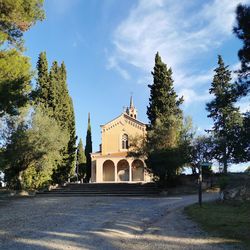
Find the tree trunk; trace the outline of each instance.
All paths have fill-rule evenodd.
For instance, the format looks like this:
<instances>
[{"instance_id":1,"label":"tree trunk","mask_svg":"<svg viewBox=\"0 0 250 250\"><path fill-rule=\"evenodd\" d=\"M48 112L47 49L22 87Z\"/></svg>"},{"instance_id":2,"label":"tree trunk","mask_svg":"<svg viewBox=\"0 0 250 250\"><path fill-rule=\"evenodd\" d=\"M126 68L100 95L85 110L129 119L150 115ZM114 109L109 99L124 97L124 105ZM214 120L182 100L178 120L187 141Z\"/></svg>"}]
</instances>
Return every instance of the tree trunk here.
<instances>
[{"instance_id":1,"label":"tree trunk","mask_svg":"<svg viewBox=\"0 0 250 250\"><path fill-rule=\"evenodd\" d=\"M16 190L22 190L22 177L23 171L20 171L18 174L17 181Z\"/></svg>"},{"instance_id":2,"label":"tree trunk","mask_svg":"<svg viewBox=\"0 0 250 250\"><path fill-rule=\"evenodd\" d=\"M225 148L223 158L223 173L226 174L227 174L228 164L227 160L227 156L226 147Z\"/></svg>"}]
</instances>

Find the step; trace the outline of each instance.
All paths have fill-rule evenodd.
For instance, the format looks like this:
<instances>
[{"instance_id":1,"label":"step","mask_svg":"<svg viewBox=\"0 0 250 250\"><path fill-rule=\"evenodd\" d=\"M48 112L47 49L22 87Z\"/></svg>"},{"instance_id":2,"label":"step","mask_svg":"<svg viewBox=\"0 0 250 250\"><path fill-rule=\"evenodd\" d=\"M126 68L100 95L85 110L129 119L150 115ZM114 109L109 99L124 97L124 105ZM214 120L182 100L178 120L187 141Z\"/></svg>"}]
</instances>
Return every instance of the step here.
<instances>
[{"instance_id":1,"label":"step","mask_svg":"<svg viewBox=\"0 0 250 250\"><path fill-rule=\"evenodd\" d=\"M64 196L153 196L158 195L160 191L158 187L153 183L94 183L88 184L86 183L82 184L70 183L63 187L59 187L55 189L49 190L51 191L38 192L36 196L41 196L43 197L48 196L52 197L53 196L63 197Z\"/></svg>"}]
</instances>

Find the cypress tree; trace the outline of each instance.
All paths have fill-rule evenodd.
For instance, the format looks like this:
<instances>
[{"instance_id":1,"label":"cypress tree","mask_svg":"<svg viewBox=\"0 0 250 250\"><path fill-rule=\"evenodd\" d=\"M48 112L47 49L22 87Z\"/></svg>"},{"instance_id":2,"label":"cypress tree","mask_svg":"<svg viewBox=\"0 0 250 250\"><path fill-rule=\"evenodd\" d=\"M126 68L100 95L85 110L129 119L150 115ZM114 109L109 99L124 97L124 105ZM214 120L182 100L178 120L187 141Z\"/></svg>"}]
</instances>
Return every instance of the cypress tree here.
<instances>
[{"instance_id":1,"label":"cypress tree","mask_svg":"<svg viewBox=\"0 0 250 250\"><path fill-rule=\"evenodd\" d=\"M38 104L44 109L48 108L49 91L50 87L49 81L48 64L46 54L46 52L41 52L39 55L39 57L37 63L37 70L38 74L37 83L37 89L35 95L35 103Z\"/></svg>"},{"instance_id":2,"label":"cypress tree","mask_svg":"<svg viewBox=\"0 0 250 250\"><path fill-rule=\"evenodd\" d=\"M179 106L183 102L183 98L176 99L178 98L173 86L172 69L167 67L167 65L162 61L158 51L155 57L155 62L154 71L152 72L153 78L153 84L148 86L150 90L149 106L147 108L147 113L149 121L149 127L154 126L156 122L156 119L167 122L169 116L175 115L176 116L182 117L182 112Z\"/></svg>"},{"instance_id":3,"label":"cypress tree","mask_svg":"<svg viewBox=\"0 0 250 250\"><path fill-rule=\"evenodd\" d=\"M77 147L77 163L76 161L78 175L80 179L84 179L86 175L86 157L84 152L82 140L80 138L80 140Z\"/></svg>"},{"instance_id":4,"label":"cypress tree","mask_svg":"<svg viewBox=\"0 0 250 250\"><path fill-rule=\"evenodd\" d=\"M92 138L91 131L90 116L90 112L88 115L88 123L86 139L85 155L86 157L86 182L90 182L89 181L91 177L91 155L90 155L92 152Z\"/></svg>"},{"instance_id":5,"label":"cypress tree","mask_svg":"<svg viewBox=\"0 0 250 250\"><path fill-rule=\"evenodd\" d=\"M46 54L44 52L40 54L39 59L37 64L38 74L38 79L37 83L38 87L36 102L41 105L46 113L50 116L55 119L60 128L67 133L68 140L67 140L65 145L63 145L61 152L62 160L53 174L53 180L57 183L59 183L67 181L69 177L73 175L74 173L76 158L76 148L75 121L74 110L72 100L69 94L67 84L67 75L66 68L64 62L59 66L56 60L52 63L49 74L48 72L48 66L46 58Z\"/></svg>"},{"instance_id":6,"label":"cypress tree","mask_svg":"<svg viewBox=\"0 0 250 250\"><path fill-rule=\"evenodd\" d=\"M236 135L238 134L238 130L242 125L242 117L240 113L238 108L234 106L237 100L238 96L235 90L235 84L231 84L231 71L224 64L222 57L219 54L218 59L218 67L214 70L215 72L209 93L214 95L216 97L209 103L207 103L206 108L209 113L208 117L212 118L214 122L212 129L208 131L213 134L215 146L212 153L214 157L223 167L223 172L227 174L228 165L234 161L233 155L236 148L235 142L237 141Z\"/></svg>"},{"instance_id":7,"label":"cypress tree","mask_svg":"<svg viewBox=\"0 0 250 250\"><path fill-rule=\"evenodd\" d=\"M147 113L149 121L146 150L147 152L147 165L150 171L152 171L154 175L158 176L163 183L167 180L171 180L176 173L177 169L182 165L182 158L180 154L179 143L183 120L180 105L183 101L183 98L178 98L173 86L172 72L171 68L167 68L167 65L162 61L158 52L156 53L154 71L152 72L153 78L153 84L148 86L150 89L150 94L149 105L147 109Z\"/></svg>"},{"instance_id":8,"label":"cypress tree","mask_svg":"<svg viewBox=\"0 0 250 250\"><path fill-rule=\"evenodd\" d=\"M68 167L69 171L68 172L71 177L74 173L74 171L76 164L76 142L77 138L75 128L75 118L73 106L72 99L69 97L70 112L69 117L68 123L69 123L68 127L69 133L69 140L67 149L68 159Z\"/></svg>"},{"instance_id":9,"label":"cypress tree","mask_svg":"<svg viewBox=\"0 0 250 250\"><path fill-rule=\"evenodd\" d=\"M50 80L52 84L51 92L53 97L54 102L52 103L53 109L53 114L59 125L68 132L69 139L62 152L62 156L64 160L62 164L58 168L54 175L55 182L62 182L67 181L68 178L74 174L75 165L76 161L76 150L75 119L73 105L71 98L68 91L67 84L67 76L66 69L64 61L59 68L57 62L54 62L51 69L50 76Z\"/></svg>"}]
</instances>

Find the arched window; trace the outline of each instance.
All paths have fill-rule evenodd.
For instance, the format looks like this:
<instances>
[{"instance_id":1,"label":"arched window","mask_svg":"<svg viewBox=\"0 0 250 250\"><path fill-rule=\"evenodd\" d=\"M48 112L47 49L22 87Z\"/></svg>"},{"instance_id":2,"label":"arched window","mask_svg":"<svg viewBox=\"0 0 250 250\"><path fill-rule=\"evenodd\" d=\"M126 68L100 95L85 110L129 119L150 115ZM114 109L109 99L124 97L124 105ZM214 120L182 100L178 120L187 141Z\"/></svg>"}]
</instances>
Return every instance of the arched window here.
<instances>
[{"instance_id":1,"label":"arched window","mask_svg":"<svg viewBox=\"0 0 250 250\"><path fill-rule=\"evenodd\" d=\"M127 134L123 134L122 137L122 149L128 149L128 135Z\"/></svg>"}]
</instances>

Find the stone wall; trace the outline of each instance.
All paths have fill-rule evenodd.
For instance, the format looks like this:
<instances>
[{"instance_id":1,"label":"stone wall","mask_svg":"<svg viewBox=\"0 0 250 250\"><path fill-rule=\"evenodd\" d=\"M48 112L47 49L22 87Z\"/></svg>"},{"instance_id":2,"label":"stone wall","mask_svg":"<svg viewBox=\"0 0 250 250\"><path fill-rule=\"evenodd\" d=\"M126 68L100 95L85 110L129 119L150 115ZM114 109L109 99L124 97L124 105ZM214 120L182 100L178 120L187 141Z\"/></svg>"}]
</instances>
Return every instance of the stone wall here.
<instances>
[{"instance_id":1,"label":"stone wall","mask_svg":"<svg viewBox=\"0 0 250 250\"><path fill-rule=\"evenodd\" d=\"M229 176L228 184L223 192L224 196L224 200L234 200L241 201L250 200L250 175L246 174L234 174Z\"/></svg>"}]
</instances>

